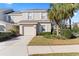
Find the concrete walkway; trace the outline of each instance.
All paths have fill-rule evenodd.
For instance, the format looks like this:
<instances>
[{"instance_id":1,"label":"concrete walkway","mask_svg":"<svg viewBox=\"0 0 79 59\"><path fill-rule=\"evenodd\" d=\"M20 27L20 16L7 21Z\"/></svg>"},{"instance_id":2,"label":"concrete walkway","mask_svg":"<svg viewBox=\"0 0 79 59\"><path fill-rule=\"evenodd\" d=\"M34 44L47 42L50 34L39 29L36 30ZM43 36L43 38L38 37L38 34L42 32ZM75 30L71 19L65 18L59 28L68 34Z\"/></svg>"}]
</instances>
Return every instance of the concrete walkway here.
<instances>
[{"instance_id":1,"label":"concrete walkway","mask_svg":"<svg viewBox=\"0 0 79 59\"><path fill-rule=\"evenodd\" d=\"M28 47L29 53L29 55L34 54L39 54L52 53L61 53L74 52L78 52L79 54L79 45L57 45L55 46L30 46Z\"/></svg>"},{"instance_id":2,"label":"concrete walkway","mask_svg":"<svg viewBox=\"0 0 79 59\"><path fill-rule=\"evenodd\" d=\"M3 42L0 42L0 56L24 56L28 55L27 45L32 38L32 36L19 36L19 37L11 39L11 40Z\"/></svg>"}]
</instances>

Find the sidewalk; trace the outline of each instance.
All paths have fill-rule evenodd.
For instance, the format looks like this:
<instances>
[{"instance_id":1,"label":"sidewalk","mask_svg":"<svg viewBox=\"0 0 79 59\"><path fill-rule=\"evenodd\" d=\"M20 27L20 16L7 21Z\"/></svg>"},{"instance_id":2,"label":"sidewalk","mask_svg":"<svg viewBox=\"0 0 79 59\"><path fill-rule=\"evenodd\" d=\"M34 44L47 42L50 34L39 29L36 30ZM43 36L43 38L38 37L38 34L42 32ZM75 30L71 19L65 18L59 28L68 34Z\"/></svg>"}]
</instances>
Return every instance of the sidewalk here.
<instances>
[{"instance_id":1,"label":"sidewalk","mask_svg":"<svg viewBox=\"0 0 79 59\"><path fill-rule=\"evenodd\" d=\"M55 46L28 46L29 54L29 55L34 54L39 54L52 53L62 53L66 52L64 53L69 52L79 52L79 45L57 45Z\"/></svg>"}]
</instances>

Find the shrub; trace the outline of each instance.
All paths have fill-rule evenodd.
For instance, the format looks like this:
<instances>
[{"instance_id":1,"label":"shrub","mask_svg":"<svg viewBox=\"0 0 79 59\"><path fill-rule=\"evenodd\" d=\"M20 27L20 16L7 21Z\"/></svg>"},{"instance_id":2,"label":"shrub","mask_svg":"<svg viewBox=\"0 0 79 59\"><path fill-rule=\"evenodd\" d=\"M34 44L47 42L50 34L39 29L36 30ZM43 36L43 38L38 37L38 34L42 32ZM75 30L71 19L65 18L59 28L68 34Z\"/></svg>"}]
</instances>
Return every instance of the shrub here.
<instances>
[{"instance_id":1,"label":"shrub","mask_svg":"<svg viewBox=\"0 0 79 59\"><path fill-rule=\"evenodd\" d=\"M72 32L79 33L79 28L74 28L73 27Z\"/></svg>"},{"instance_id":2,"label":"shrub","mask_svg":"<svg viewBox=\"0 0 79 59\"><path fill-rule=\"evenodd\" d=\"M51 34L51 32L42 32L37 35L39 35L49 39L53 39L58 38L55 34L55 32Z\"/></svg>"},{"instance_id":3,"label":"shrub","mask_svg":"<svg viewBox=\"0 0 79 59\"><path fill-rule=\"evenodd\" d=\"M41 36L47 35L50 35L52 33L48 32L41 32L37 34Z\"/></svg>"},{"instance_id":4,"label":"shrub","mask_svg":"<svg viewBox=\"0 0 79 59\"><path fill-rule=\"evenodd\" d=\"M17 35L19 35L19 26L13 26L13 28L9 30L12 32L12 34Z\"/></svg>"},{"instance_id":5,"label":"shrub","mask_svg":"<svg viewBox=\"0 0 79 59\"><path fill-rule=\"evenodd\" d=\"M0 41L4 41L12 38L12 37L16 37L15 36L13 33L9 32L0 32Z\"/></svg>"},{"instance_id":6,"label":"shrub","mask_svg":"<svg viewBox=\"0 0 79 59\"><path fill-rule=\"evenodd\" d=\"M43 37L51 39L52 37L51 32L42 32L37 34L40 36L44 36Z\"/></svg>"},{"instance_id":7,"label":"shrub","mask_svg":"<svg viewBox=\"0 0 79 59\"><path fill-rule=\"evenodd\" d=\"M72 39L73 38L77 38L71 33L73 32L69 29L63 29L60 33L63 38Z\"/></svg>"}]
</instances>

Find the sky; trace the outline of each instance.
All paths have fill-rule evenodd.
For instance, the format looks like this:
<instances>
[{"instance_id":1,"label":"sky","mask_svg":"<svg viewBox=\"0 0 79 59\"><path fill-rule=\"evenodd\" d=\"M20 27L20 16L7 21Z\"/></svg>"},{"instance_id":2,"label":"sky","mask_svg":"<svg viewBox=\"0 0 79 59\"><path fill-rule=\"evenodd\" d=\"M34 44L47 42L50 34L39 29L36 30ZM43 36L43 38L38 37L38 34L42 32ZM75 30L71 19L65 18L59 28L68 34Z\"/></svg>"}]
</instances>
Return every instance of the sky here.
<instances>
[{"instance_id":1,"label":"sky","mask_svg":"<svg viewBox=\"0 0 79 59\"><path fill-rule=\"evenodd\" d=\"M29 9L47 9L51 6L50 5L49 3L0 3L0 8L6 9L6 8L15 10L16 11L24 10ZM77 12L76 12L74 16L72 18L72 23L79 22L79 11Z\"/></svg>"},{"instance_id":2,"label":"sky","mask_svg":"<svg viewBox=\"0 0 79 59\"><path fill-rule=\"evenodd\" d=\"M48 3L0 3L0 8L10 8L15 10L15 11L27 9L48 9L50 4Z\"/></svg>"}]
</instances>

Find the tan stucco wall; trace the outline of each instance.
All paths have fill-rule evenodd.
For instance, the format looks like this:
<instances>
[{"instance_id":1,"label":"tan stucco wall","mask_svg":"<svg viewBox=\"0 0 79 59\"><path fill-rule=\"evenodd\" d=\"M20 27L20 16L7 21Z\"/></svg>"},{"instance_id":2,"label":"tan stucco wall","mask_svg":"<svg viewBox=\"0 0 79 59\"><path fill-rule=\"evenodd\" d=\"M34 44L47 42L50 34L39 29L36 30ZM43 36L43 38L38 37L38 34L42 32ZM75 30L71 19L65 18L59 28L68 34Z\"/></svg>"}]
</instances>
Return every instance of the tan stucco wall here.
<instances>
[{"instance_id":1,"label":"tan stucco wall","mask_svg":"<svg viewBox=\"0 0 79 59\"><path fill-rule=\"evenodd\" d=\"M5 23L7 22L0 21L0 25L3 25L4 27L4 32L8 32L12 27L13 26L9 23Z\"/></svg>"},{"instance_id":2,"label":"tan stucco wall","mask_svg":"<svg viewBox=\"0 0 79 59\"><path fill-rule=\"evenodd\" d=\"M45 32L50 32L51 30L51 23L40 23L40 24L39 28L42 24L43 25L45 26ZM40 31L41 31L41 30L40 29Z\"/></svg>"},{"instance_id":3,"label":"tan stucco wall","mask_svg":"<svg viewBox=\"0 0 79 59\"><path fill-rule=\"evenodd\" d=\"M44 20L48 20L47 13L47 12L42 13L42 12L37 13L39 12L33 12L27 13L29 12L25 13L22 13L23 18L26 20ZM28 17L30 14L31 18L32 19L27 19L30 17ZM42 18L44 16L46 17L43 19Z\"/></svg>"},{"instance_id":4,"label":"tan stucco wall","mask_svg":"<svg viewBox=\"0 0 79 59\"><path fill-rule=\"evenodd\" d=\"M48 12L32 12L28 13L30 12L24 12L26 13L22 13L17 15L18 14L13 15L9 15L11 16L11 20L15 23L19 23L18 22L23 20L48 20L47 13ZM29 18L29 14L31 17L30 19Z\"/></svg>"},{"instance_id":5,"label":"tan stucco wall","mask_svg":"<svg viewBox=\"0 0 79 59\"><path fill-rule=\"evenodd\" d=\"M22 20L24 20L23 16L13 15L12 17L11 15L11 20L15 23L17 23Z\"/></svg>"}]
</instances>

